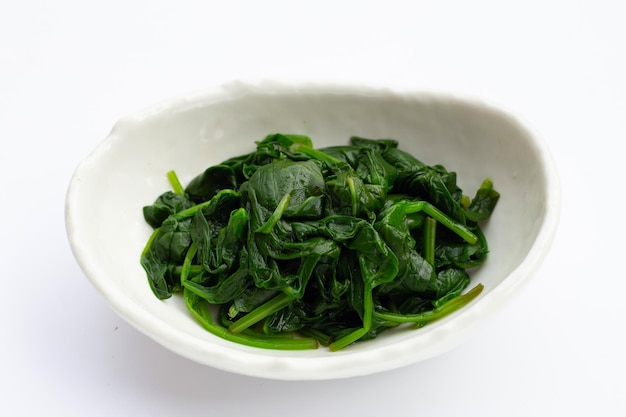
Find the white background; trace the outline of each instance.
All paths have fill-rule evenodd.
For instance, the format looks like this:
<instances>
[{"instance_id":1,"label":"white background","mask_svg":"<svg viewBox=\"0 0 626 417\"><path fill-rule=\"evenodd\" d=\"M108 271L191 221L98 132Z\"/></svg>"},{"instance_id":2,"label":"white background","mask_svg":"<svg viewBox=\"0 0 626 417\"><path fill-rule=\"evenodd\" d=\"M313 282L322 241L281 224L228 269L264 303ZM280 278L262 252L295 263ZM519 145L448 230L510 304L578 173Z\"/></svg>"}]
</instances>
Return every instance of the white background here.
<instances>
[{"instance_id":1,"label":"white background","mask_svg":"<svg viewBox=\"0 0 626 417\"><path fill-rule=\"evenodd\" d=\"M626 312L626 244L623 143L626 136L626 27L619 1L354 1L276 2L107 1L94 4L68 0L4 2L0 3L0 242L2 296L0 306L0 414L8 416L322 416L414 416L483 416L626 415L626 344L624 340ZM465 343L443 356L398 370L353 379L318 382L285 382L239 376L197 365L162 348L116 316L78 268L67 243L64 221L64 196L75 166L106 136L118 117L169 97L237 79L261 77L365 82L458 93L487 99L520 116L546 139L561 173L563 206L560 227L551 252L540 270L516 298Z\"/></svg>"}]
</instances>

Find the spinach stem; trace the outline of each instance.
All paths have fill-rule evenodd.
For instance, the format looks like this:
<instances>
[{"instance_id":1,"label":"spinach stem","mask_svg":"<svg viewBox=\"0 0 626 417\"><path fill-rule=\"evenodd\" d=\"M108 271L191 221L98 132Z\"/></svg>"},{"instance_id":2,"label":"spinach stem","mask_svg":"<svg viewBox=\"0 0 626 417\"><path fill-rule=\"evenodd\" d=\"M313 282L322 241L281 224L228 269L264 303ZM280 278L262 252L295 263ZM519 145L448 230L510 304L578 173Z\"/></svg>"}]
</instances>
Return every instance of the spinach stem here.
<instances>
[{"instance_id":1,"label":"spinach stem","mask_svg":"<svg viewBox=\"0 0 626 417\"><path fill-rule=\"evenodd\" d=\"M258 228L255 232L257 233L270 234L276 224L282 216L290 201L291 195L287 192L282 198L274 211L265 224Z\"/></svg>"},{"instance_id":2,"label":"spinach stem","mask_svg":"<svg viewBox=\"0 0 626 417\"><path fill-rule=\"evenodd\" d=\"M195 243L192 243L189 248L185 256L181 270L180 279L182 285L188 278L190 274L191 268L191 264L197 252L198 248Z\"/></svg>"},{"instance_id":3,"label":"spinach stem","mask_svg":"<svg viewBox=\"0 0 626 417\"><path fill-rule=\"evenodd\" d=\"M233 190L229 189L219 190L219 192L209 200L196 205L189 208L181 211L173 215L176 219L181 220L194 216L198 211L203 209L213 204L221 199L223 195L228 194L233 195L231 196L239 197L239 193Z\"/></svg>"},{"instance_id":4,"label":"spinach stem","mask_svg":"<svg viewBox=\"0 0 626 417\"><path fill-rule=\"evenodd\" d=\"M352 177L348 177L346 181L348 185L350 193L351 199L351 205L352 215L353 217L357 217L358 213L358 198L357 193L355 187L354 180Z\"/></svg>"},{"instance_id":5,"label":"spinach stem","mask_svg":"<svg viewBox=\"0 0 626 417\"><path fill-rule=\"evenodd\" d=\"M418 314L409 314L405 315L391 312L382 312L378 311L374 312L374 316L380 319L397 323L414 323L415 325L420 327L427 323L437 320L461 308L466 305L478 296L483 291L484 285L479 283L465 294L459 296L450 300L439 307L432 310L423 312Z\"/></svg>"},{"instance_id":6,"label":"spinach stem","mask_svg":"<svg viewBox=\"0 0 626 417\"><path fill-rule=\"evenodd\" d=\"M293 338L268 336L246 332L243 334L233 334L227 328L213 322L211 315L208 309L208 304L205 300L193 293L185 289L184 296L187 307L202 326L205 329L214 335L229 341L253 347L259 348L281 350L300 350L317 349L318 343L314 338Z\"/></svg>"},{"instance_id":7,"label":"spinach stem","mask_svg":"<svg viewBox=\"0 0 626 417\"><path fill-rule=\"evenodd\" d=\"M456 234L470 244L474 244L478 241L478 237L466 226L453 220L444 213L431 204L425 201L419 201L410 204L410 208L405 212L408 214L422 211L433 218Z\"/></svg>"},{"instance_id":8,"label":"spinach stem","mask_svg":"<svg viewBox=\"0 0 626 417\"><path fill-rule=\"evenodd\" d=\"M435 245L436 231L437 221L431 217L427 217L425 221L424 232L424 258L430 265L434 267L435 261Z\"/></svg>"},{"instance_id":9,"label":"spinach stem","mask_svg":"<svg viewBox=\"0 0 626 417\"><path fill-rule=\"evenodd\" d=\"M187 277L196 275L201 273L205 270L202 266L198 265L190 265L186 273L187 273ZM181 264L180 266L176 266L172 269L172 273L176 276L180 277L183 271L183 267Z\"/></svg>"},{"instance_id":10,"label":"spinach stem","mask_svg":"<svg viewBox=\"0 0 626 417\"><path fill-rule=\"evenodd\" d=\"M157 227L159 228L154 229L149 237L147 242L142 251L141 257L142 259L146 257L150 250L156 238L159 234L161 230L161 227Z\"/></svg>"},{"instance_id":11,"label":"spinach stem","mask_svg":"<svg viewBox=\"0 0 626 417\"><path fill-rule=\"evenodd\" d=\"M342 349L355 342L365 335L370 331L373 319L374 307L372 289L371 285L366 285L364 296L363 315L363 327L352 332L331 343L329 346L329 350L334 352Z\"/></svg>"},{"instance_id":12,"label":"spinach stem","mask_svg":"<svg viewBox=\"0 0 626 417\"><path fill-rule=\"evenodd\" d=\"M290 147L294 150L302 153L314 159L324 162L330 166L345 165L343 161L328 154L322 151L309 146L303 143L295 143Z\"/></svg>"},{"instance_id":13,"label":"spinach stem","mask_svg":"<svg viewBox=\"0 0 626 417\"><path fill-rule=\"evenodd\" d=\"M331 337L323 332L316 329L306 327L297 331L299 334L306 337L310 337L316 339L320 344L324 346L328 346L331 342Z\"/></svg>"},{"instance_id":14,"label":"spinach stem","mask_svg":"<svg viewBox=\"0 0 626 417\"><path fill-rule=\"evenodd\" d=\"M183 196L185 193L184 189L178 178L177 174L174 170L170 170L172 171L167 172L167 177L172 187L174 192L179 195Z\"/></svg>"},{"instance_id":15,"label":"spinach stem","mask_svg":"<svg viewBox=\"0 0 626 417\"><path fill-rule=\"evenodd\" d=\"M435 219L446 227L454 232L466 241L471 244L475 244L478 240L475 234L471 232L471 230L462 224L454 221L434 206L428 203L424 207L424 212Z\"/></svg>"},{"instance_id":16,"label":"spinach stem","mask_svg":"<svg viewBox=\"0 0 626 417\"><path fill-rule=\"evenodd\" d=\"M237 334L255 324L266 318L270 315L280 310L290 304L296 299L284 293L281 293L265 303L258 307L230 325L229 330L232 334Z\"/></svg>"}]
</instances>

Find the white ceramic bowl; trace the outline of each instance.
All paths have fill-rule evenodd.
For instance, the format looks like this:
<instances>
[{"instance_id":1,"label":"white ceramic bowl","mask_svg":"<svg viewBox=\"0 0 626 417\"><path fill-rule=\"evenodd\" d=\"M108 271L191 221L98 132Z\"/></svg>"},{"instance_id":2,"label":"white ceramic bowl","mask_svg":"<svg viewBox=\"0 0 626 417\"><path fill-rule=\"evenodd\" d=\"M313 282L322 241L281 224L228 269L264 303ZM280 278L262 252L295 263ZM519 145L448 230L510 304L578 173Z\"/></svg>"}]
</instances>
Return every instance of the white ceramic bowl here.
<instances>
[{"instance_id":1,"label":"white ceramic bowl","mask_svg":"<svg viewBox=\"0 0 626 417\"><path fill-rule=\"evenodd\" d=\"M236 82L215 89L177 98L121 119L109 135L78 167L71 181L66 202L66 226L71 247L84 273L120 316L160 344L185 357L226 371L267 378L290 380L313 380L359 376L399 367L438 355L458 345L478 324L493 315L537 269L549 249L558 222L560 188L553 162L544 142L513 117L485 103L447 95L401 91L372 87L321 84L296 84L267 82ZM237 345L208 334L190 315L179 296L160 302L152 293L138 258L152 230L142 218L142 207L170 188L165 173L174 168L184 185L207 167L228 158L254 149L254 141L276 132L310 135L316 147L348 143L349 136L398 139L401 147L428 164L439 163L458 173L459 186L472 195L484 178L491 177L502 196L492 218L484 227L491 251L485 266L472 272L473 283L484 283L483 293L464 309L419 330L388 332L371 341L360 342L336 353L324 349L290 352L266 350Z\"/></svg>"}]
</instances>

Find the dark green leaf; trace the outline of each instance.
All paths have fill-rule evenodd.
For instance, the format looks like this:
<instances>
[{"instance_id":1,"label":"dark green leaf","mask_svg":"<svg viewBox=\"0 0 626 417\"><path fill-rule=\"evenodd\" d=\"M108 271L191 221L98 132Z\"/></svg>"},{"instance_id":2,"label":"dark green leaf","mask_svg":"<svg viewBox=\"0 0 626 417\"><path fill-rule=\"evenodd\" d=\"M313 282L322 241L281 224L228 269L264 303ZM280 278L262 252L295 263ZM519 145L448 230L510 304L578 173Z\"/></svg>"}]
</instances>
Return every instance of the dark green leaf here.
<instances>
[{"instance_id":1,"label":"dark green leaf","mask_svg":"<svg viewBox=\"0 0 626 417\"><path fill-rule=\"evenodd\" d=\"M172 214L174 214L189 208L194 204L187 198L171 191L167 191L157 198L153 205L144 207L143 212L144 218L148 224L154 228L158 227Z\"/></svg>"},{"instance_id":2,"label":"dark green leaf","mask_svg":"<svg viewBox=\"0 0 626 417\"><path fill-rule=\"evenodd\" d=\"M214 196L220 191L226 189L237 189L236 175L233 169L226 165L217 165L208 168L200 175L193 179L186 188L185 190L190 199L197 203L211 199Z\"/></svg>"}]
</instances>

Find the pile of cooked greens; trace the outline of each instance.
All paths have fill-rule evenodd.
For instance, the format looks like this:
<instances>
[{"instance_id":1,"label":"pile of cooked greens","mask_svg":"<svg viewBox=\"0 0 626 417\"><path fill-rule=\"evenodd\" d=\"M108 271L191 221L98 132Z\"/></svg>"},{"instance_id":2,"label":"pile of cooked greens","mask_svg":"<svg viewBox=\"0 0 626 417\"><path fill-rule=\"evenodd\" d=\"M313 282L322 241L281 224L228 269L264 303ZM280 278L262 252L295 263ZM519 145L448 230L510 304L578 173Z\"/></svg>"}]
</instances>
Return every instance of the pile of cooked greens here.
<instances>
[{"instance_id":1,"label":"pile of cooked greens","mask_svg":"<svg viewBox=\"0 0 626 417\"><path fill-rule=\"evenodd\" d=\"M500 196L486 179L471 200L457 185L456 174L439 165L428 166L398 147L398 141L387 139L376 140L353 137L350 145L315 149L308 136L273 134L256 143L256 151L209 167L183 188L173 170L167 174L173 188L142 209L146 222L154 228L140 259L152 290L159 299L167 299L174 293L182 293L188 309L206 330L227 340L259 348L284 349L310 349L322 344L335 352L357 341L374 338L382 331L408 323L419 328L464 306L482 291L481 283L464 293L471 280L466 270L484 263L489 248L478 224L490 216Z\"/></svg>"}]
</instances>

